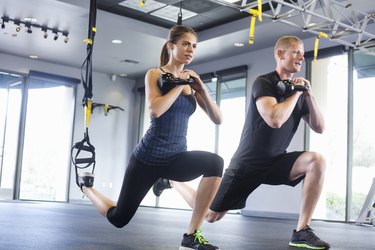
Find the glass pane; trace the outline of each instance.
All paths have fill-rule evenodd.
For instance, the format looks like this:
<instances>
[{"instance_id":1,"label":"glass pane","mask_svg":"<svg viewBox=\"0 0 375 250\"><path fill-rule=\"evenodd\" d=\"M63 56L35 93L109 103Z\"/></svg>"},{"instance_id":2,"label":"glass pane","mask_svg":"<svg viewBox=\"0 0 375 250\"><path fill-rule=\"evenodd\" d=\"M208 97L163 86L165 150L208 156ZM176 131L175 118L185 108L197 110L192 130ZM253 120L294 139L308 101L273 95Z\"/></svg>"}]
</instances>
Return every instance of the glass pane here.
<instances>
[{"instance_id":1,"label":"glass pane","mask_svg":"<svg viewBox=\"0 0 375 250\"><path fill-rule=\"evenodd\" d=\"M232 157L234 153L238 146L241 134L245 119L246 99L246 78L243 78L235 80L221 83L221 99L220 106L223 113L224 120L220 127L220 132L218 144L219 148L218 153L224 160L224 168L227 168Z\"/></svg>"},{"instance_id":2,"label":"glass pane","mask_svg":"<svg viewBox=\"0 0 375 250\"><path fill-rule=\"evenodd\" d=\"M187 142L188 150L199 150L211 152L215 152L215 130L216 126L210 119L204 111L200 108L198 104L196 110L192 116L190 117L188 130L187 135ZM216 81L212 82L205 83L206 87L209 91L212 99L215 100L216 96Z\"/></svg>"},{"instance_id":3,"label":"glass pane","mask_svg":"<svg viewBox=\"0 0 375 250\"><path fill-rule=\"evenodd\" d=\"M351 207L350 220L354 221L358 216L361 210L371 186L372 182L375 177L375 146L374 142L375 136L375 131L373 127L375 123L375 113L370 111L371 110L369 105L375 92L375 75L371 76L369 75L365 78L357 78L357 72L354 72L354 83L353 90L354 94L353 99L354 102L353 107L353 158L352 181L352 202Z\"/></svg>"},{"instance_id":4,"label":"glass pane","mask_svg":"<svg viewBox=\"0 0 375 250\"><path fill-rule=\"evenodd\" d=\"M22 167L20 191L20 199L42 200L55 201L66 201L67 195L68 172L70 164L70 152L72 140L72 131L74 111L74 88L70 86L53 85L45 82L38 82L34 80L30 83L31 88L28 91L28 97L23 154L22 161Z\"/></svg>"},{"instance_id":5,"label":"glass pane","mask_svg":"<svg viewBox=\"0 0 375 250\"><path fill-rule=\"evenodd\" d=\"M312 88L319 106L325 118L326 129L323 134L317 134L310 130L310 141L309 150L321 153L326 157L327 163L327 170L322 194L314 214L314 218L320 219L339 220L345 220L346 185L347 161L347 116L348 96L347 92L348 86L347 75L347 54L333 57L322 59L312 63L312 80L311 78Z\"/></svg>"},{"instance_id":6,"label":"glass pane","mask_svg":"<svg viewBox=\"0 0 375 250\"><path fill-rule=\"evenodd\" d=\"M13 199L13 190L15 179L15 175L17 155L18 140L20 120L20 115L22 92L21 88L23 87L23 79L21 76L2 72L0 74L0 192L0 199Z\"/></svg>"}]
</instances>

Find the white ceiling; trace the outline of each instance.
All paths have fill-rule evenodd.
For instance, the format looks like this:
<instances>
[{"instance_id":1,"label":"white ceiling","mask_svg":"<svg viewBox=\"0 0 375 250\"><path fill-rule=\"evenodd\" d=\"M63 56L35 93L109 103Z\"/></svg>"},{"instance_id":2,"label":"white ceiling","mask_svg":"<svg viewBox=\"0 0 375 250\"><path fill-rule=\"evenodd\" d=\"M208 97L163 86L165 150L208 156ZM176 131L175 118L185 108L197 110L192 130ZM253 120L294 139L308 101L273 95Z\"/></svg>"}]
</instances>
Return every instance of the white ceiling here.
<instances>
[{"instance_id":1,"label":"white ceiling","mask_svg":"<svg viewBox=\"0 0 375 250\"><path fill-rule=\"evenodd\" d=\"M31 35L23 29L17 33L13 22L5 23L5 29L0 29L0 53L9 54L24 57L37 54L37 60L77 67L81 66L86 55L86 45L83 41L88 35L89 8L90 0L1 0L0 5L0 15L5 15L12 19L28 17L36 18L38 24L69 31L69 43L64 43L61 34L58 40L54 41L52 32L45 40L41 29L34 29ZM142 76L148 68L157 66L159 61L159 55L168 33L168 28L155 25L105 11L97 10L97 32L94 40L93 65L94 71L118 75L124 73L131 78ZM295 27L263 18L263 22L257 22L255 33L255 41L253 45L248 44L250 16L215 27L203 30L198 33L199 37L198 51L194 64L200 63L249 52L255 50L272 46L280 35L290 34L298 35L302 38L314 37L316 35L301 30ZM373 0L353 1L353 7L367 13L375 8ZM236 42L244 42L245 46L241 48L236 48L232 45ZM124 43L116 45L111 43L111 39L120 39ZM140 63L135 65L122 62L124 60L134 60ZM338 45L332 41L327 42L332 45ZM309 51L314 48L304 48Z\"/></svg>"}]
</instances>

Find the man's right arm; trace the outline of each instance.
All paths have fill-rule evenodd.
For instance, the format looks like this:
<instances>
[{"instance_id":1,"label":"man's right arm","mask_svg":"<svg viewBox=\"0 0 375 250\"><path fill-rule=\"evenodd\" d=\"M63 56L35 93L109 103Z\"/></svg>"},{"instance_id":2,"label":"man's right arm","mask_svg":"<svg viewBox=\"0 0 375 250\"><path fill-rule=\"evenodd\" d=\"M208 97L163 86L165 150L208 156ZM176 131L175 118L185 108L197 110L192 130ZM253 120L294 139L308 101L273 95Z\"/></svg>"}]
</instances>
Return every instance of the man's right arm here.
<instances>
[{"instance_id":1,"label":"man's right arm","mask_svg":"<svg viewBox=\"0 0 375 250\"><path fill-rule=\"evenodd\" d=\"M278 103L275 97L267 96L262 96L257 98L256 103L257 108L261 116L268 125L272 128L279 128L289 119L302 92L297 92L287 98L282 102Z\"/></svg>"}]
</instances>

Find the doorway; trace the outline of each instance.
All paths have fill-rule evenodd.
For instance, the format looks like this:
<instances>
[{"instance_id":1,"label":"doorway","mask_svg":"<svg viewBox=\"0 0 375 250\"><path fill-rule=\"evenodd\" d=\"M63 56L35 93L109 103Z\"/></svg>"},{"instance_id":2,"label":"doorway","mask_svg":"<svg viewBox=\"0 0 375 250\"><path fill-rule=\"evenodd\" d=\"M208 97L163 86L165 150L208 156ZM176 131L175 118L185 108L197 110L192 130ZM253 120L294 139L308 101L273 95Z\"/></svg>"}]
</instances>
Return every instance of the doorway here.
<instances>
[{"instance_id":1,"label":"doorway","mask_svg":"<svg viewBox=\"0 0 375 250\"><path fill-rule=\"evenodd\" d=\"M21 111L22 95L22 91L24 87L24 77L18 74L7 72L0 72L0 199L4 199L8 200L13 198L15 182L16 167L18 148L19 134Z\"/></svg>"},{"instance_id":2,"label":"doorway","mask_svg":"<svg viewBox=\"0 0 375 250\"><path fill-rule=\"evenodd\" d=\"M55 76L38 72L32 72L27 83L27 92L26 112L24 126L24 135L21 159L20 183L19 192L19 199L31 200L54 201L68 201L68 185L70 169L70 151L72 143L75 104L76 86L69 78Z\"/></svg>"}]
</instances>

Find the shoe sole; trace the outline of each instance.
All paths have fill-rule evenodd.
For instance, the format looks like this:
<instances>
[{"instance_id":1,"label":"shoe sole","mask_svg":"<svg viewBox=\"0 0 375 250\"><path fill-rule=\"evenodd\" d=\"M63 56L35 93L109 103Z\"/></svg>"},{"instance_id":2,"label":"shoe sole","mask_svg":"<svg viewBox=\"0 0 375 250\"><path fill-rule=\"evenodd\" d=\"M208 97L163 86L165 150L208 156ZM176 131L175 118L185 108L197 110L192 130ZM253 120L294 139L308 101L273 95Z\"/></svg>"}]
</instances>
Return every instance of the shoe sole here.
<instances>
[{"instance_id":1,"label":"shoe sole","mask_svg":"<svg viewBox=\"0 0 375 250\"><path fill-rule=\"evenodd\" d=\"M196 248L194 248L186 247L182 246L181 247L180 245L179 250L191 250ZM218 247L216 250L220 250Z\"/></svg>"},{"instance_id":2,"label":"shoe sole","mask_svg":"<svg viewBox=\"0 0 375 250\"><path fill-rule=\"evenodd\" d=\"M95 174L94 173L86 172L81 172L83 173L79 173L78 176L83 177L88 177L86 176L91 177L95 177Z\"/></svg>"},{"instance_id":3,"label":"shoe sole","mask_svg":"<svg viewBox=\"0 0 375 250\"><path fill-rule=\"evenodd\" d=\"M323 247L317 247L311 246L305 243L294 243L290 242L289 245L293 247L302 248L313 249L320 250L324 250L329 248Z\"/></svg>"}]
</instances>

